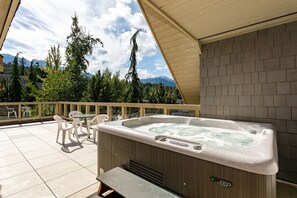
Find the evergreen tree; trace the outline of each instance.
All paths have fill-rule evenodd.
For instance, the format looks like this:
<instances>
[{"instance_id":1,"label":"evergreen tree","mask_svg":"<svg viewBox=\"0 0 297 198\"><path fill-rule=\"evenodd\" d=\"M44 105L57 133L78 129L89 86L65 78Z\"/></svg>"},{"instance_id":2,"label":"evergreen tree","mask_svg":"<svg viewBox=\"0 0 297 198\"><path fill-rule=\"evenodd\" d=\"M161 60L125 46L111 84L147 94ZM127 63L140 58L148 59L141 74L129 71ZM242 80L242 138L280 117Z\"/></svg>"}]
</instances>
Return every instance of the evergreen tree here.
<instances>
[{"instance_id":1,"label":"evergreen tree","mask_svg":"<svg viewBox=\"0 0 297 198\"><path fill-rule=\"evenodd\" d=\"M81 101L94 102L98 102L99 100L99 92L101 88L101 73L99 69L98 72L93 76L89 79L87 88L88 89L83 92L83 99L82 97Z\"/></svg>"},{"instance_id":2,"label":"evergreen tree","mask_svg":"<svg viewBox=\"0 0 297 198\"><path fill-rule=\"evenodd\" d=\"M136 38L139 32L143 30L142 29L138 29L131 38L130 41L130 45L132 45L132 48L130 56L130 66L128 72L125 76L127 83L131 78L131 83L129 87L128 92L127 98L128 102L135 103L142 102L142 91L141 87L140 80L138 77L136 66L137 64L136 54L138 50L138 46L136 40Z\"/></svg>"},{"instance_id":3,"label":"evergreen tree","mask_svg":"<svg viewBox=\"0 0 297 198\"><path fill-rule=\"evenodd\" d=\"M13 72L11 76L11 84L10 88L11 92L11 101L16 102L20 102L22 98L22 88L21 81L19 73L18 63L18 59L19 53L17 53L15 57L12 65L13 67Z\"/></svg>"},{"instance_id":4,"label":"evergreen tree","mask_svg":"<svg viewBox=\"0 0 297 198\"><path fill-rule=\"evenodd\" d=\"M84 27L79 26L79 22L76 13L72 19L71 32L66 41L67 42L66 53L66 62L67 66L66 71L69 72L69 75L72 86L71 87L70 96L69 100L75 101L79 101L82 97L82 90L84 90L87 85L87 80L85 76L82 72L86 72L89 62L86 58L86 56L92 54L93 46L99 43L103 46L102 42L99 38L95 38L91 35L85 31Z\"/></svg>"},{"instance_id":5,"label":"evergreen tree","mask_svg":"<svg viewBox=\"0 0 297 198\"><path fill-rule=\"evenodd\" d=\"M167 92L166 97L166 103L169 104L175 104L177 100L177 97L175 93L173 93L175 92L171 90Z\"/></svg>"},{"instance_id":6,"label":"evergreen tree","mask_svg":"<svg viewBox=\"0 0 297 198\"><path fill-rule=\"evenodd\" d=\"M24 101L28 102L32 102L36 101L36 99L38 95L38 89L37 85L32 82L27 78L26 77L27 82L26 83L26 87L23 95Z\"/></svg>"},{"instance_id":7,"label":"evergreen tree","mask_svg":"<svg viewBox=\"0 0 297 198\"><path fill-rule=\"evenodd\" d=\"M5 102L9 101L9 87L7 81L4 79L2 79L0 85L0 100L1 102Z\"/></svg>"},{"instance_id":8,"label":"evergreen tree","mask_svg":"<svg viewBox=\"0 0 297 198\"><path fill-rule=\"evenodd\" d=\"M33 65L34 65L34 60L33 58L30 64L29 73L28 80L33 84L37 86L37 72Z\"/></svg>"},{"instance_id":9,"label":"evergreen tree","mask_svg":"<svg viewBox=\"0 0 297 198\"><path fill-rule=\"evenodd\" d=\"M157 99L158 103L166 103L166 97L165 93L166 91L164 86L163 83L159 83L158 87L157 88Z\"/></svg>"},{"instance_id":10,"label":"evergreen tree","mask_svg":"<svg viewBox=\"0 0 297 198\"><path fill-rule=\"evenodd\" d=\"M120 72L116 72L115 76L114 74L111 80L112 86L112 97L111 101L114 102L123 102L124 100L125 88L126 84L124 80L120 80Z\"/></svg>"},{"instance_id":11,"label":"evergreen tree","mask_svg":"<svg viewBox=\"0 0 297 198\"><path fill-rule=\"evenodd\" d=\"M24 93L24 100L28 102L31 102L36 101L36 98L38 94L38 86L37 81L38 81L37 77L36 70L33 66L34 62L34 58L30 63L29 74L26 78L26 85Z\"/></svg>"},{"instance_id":12,"label":"evergreen tree","mask_svg":"<svg viewBox=\"0 0 297 198\"><path fill-rule=\"evenodd\" d=\"M89 78L87 89L83 94L83 97L81 101L108 102L124 102L124 96L126 88L126 84L124 80L120 80L120 76L119 78L120 73L116 71L116 74L112 75L112 74L108 69L104 70L102 76L100 70L90 79Z\"/></svg>"},{"instance_id":13,"label":"evergreen tree","mask_svg":"<svg viewBox=\"0 0 297 198\"><path fill-rule=\"evenodd\" d=\"M20 61L21 65L20 66L20 75L23 76L25 75L25 63L26 61L24 57L22 57Z\"/></svg>"},{"instance_id":14,"label":"evergreen tree","mask_svg":"<svg viewBox=\"0 0 297 198\"><path fill-rule=\"evenodd\" d=\"M148 96L149 103L158 103L158 96L156 87L152 87L149 93L149 98Z\"/></svg>"},{"instance_id":15,"label":"evergreen tree","mask_svg":"<svg viewBox=\"0 0 297 198\"><path fill-rule=\"evenodd\" d=\"M102 78L102 86L99 92L99 102L111 102L113 92L112 88L111 77L112 76L111 72L107 69L103 71Z\"/></svg>"}]
</instances>

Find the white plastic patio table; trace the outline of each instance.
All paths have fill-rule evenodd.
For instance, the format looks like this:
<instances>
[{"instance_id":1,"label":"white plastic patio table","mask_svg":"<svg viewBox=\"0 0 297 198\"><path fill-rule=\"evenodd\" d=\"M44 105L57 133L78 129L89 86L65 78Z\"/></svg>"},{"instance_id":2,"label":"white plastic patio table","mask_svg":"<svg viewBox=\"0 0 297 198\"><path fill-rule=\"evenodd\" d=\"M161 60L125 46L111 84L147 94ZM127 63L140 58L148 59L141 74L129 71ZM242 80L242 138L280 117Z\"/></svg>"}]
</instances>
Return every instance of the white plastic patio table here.
<instances>
[{"instance_id":1,"label":"white plastic patio table","mask_svg":"<svg viewBox=\"0 0 297 198\"><path fill-rule=\"evenodd\" d=\"M87 119L90 118L94 117L97 115L95 114L83 114L79 115L76 115L72 117L75 118L80 118L84 119L85 123L86 126L87 123Z\"/></svg>"}]
</instances>

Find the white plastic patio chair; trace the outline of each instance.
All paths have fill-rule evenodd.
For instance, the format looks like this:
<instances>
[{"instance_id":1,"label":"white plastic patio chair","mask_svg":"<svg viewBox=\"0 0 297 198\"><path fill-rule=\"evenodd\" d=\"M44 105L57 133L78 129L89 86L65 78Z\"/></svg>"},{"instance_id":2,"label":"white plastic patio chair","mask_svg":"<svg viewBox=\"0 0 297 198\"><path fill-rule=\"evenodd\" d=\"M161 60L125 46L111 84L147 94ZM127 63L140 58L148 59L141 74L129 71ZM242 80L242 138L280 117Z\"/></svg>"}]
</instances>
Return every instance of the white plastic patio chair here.
<instances>
[{"instance_id":1,"label":"white plastic patio chair","mask_svg":"<svg viewBox=\"0 0 297 198\"><path fill-rule=\"evenodd\" d=\"M24 118L27 114L28 117L31 117L31 108L27 106L23 107L22 108L23 112L23 116Z\"/></svg>"},{"instance_id":2,"label":"white plastic patio chair","mask_svg":"<svg viewBox=\"0 0 297 198\"><path fill-rule=\"evenodd\" d=\"M108 122L109 116L105 114L101 114L99 115L98 115L91 120L87 122L88 132L87 137L90 138L90 129L94 130L93 131L93 141L96 142L96 134L98 130L98 126L101 124L106 122L107 120Z\"/></svg>"},{"instance_id":3,"label":"white plastic patio chair","mask_svg":"<svg viewBox=\"0 0 297 198\"><path fill-rule=\"evenodd\" d=\"M54 115L56 116L53 116L54 120L56 121L58 125L58 129L57 133L56 142L58 142L59 134L61 130L62 132L62 143L64 146L65 142L66 133L68 130L68 136L70 140L71 138L71 134L73 127L73 125L69 123L68 123L59 116L58 115ZM77 142L79 142L78 137L77 135Z\"/></svg>"},{"instance_id":4,"label":"white plastic patio chair","mask_svg":"<svg viewBox=\"0 0 297 198\"><path fill-rule=\"evenodd\" d=\"M80 127L80 131L82 132L82 127L83 121L79 121L81 120L79 118L75 118L75 116L84 115L79 111L71 111L69 114L69 118L73 119L72 120L72 124L74 128L74 130L77 136L78 133L77 130L78 127Z\"/></svg>"},{"instance_id":5,"label":"white plastic patio chair","mask_svg":"<svg viewBox=\"0 0 297 198\"><path fill-rule=\"evenodd\" d=\"M17 112L13 109L15 108L10 108L6 106L6 108L8 111L8 118L10 118L10 115L13 114L14 114L15 118L17 118Z\"/></svg>"}]
</instances>

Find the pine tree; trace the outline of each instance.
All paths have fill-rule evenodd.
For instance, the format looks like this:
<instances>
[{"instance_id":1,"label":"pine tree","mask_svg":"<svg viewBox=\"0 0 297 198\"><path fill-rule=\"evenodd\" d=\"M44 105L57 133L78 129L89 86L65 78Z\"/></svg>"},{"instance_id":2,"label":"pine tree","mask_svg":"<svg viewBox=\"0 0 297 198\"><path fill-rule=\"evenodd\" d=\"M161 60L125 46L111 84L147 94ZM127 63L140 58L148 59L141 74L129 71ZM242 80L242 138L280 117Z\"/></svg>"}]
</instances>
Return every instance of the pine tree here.
<instances>
[{"instance_id":1,"label":"pine tree","mask_svg":"<svg viewBox=\"0 0 297 198\"><path fill-rule=\"evenodd\" d=\"M113 102L111 101L112 95L112 89L111 76L112 76L111 72L107 69L105 69L102 75L101 88L99 92L99 102Z\"/></svg>"},{"instance_id":2,"label":"pine tree","mask_svg":"<svg viewBox=\"0 0 297 198\"><path fill-rule=\"evenodd\" d=\"M22 88L21 81L19 73L18 63L18 59L19 53L17 53L15 57L12 65L13 67L13 72L11 76L11 84L10 88L11 92L11 101L16 102L20 102L22 98Z\"/></svg>"},{"instance_id":3,"label":"pine tree","mask_svg":"<svg viewBox=\"0 0 297 198\"><path fill-rule=\"evenodd\" d=\"M29 74L30 75L26 76L26 85L25 90L23 96L24 100L28 102L34 102L38 96L38 80L36 68L34 68L34 59L30 62Z\"/></svg>"},{"instance_id":4,"label":"pine tree","mask_svg":"<svg viewBox=\"0 0 297 198\"><path fill-rule=\"evenodd\" d=\"M130 45L132 45L132 48L130 56L130 66L128 72L125 76L127 83L131 78L131 83L129 89L128 88L127 98L128 102L135 103L143 102L142 101L142 91L141 87L140 80L138 77L138 75L136 67L137 63L136 54L138 50L138 46L136 40L136 38L139 32L143 30L142 29L138 29L131 38L130 41Z\"/></svg>"},{"instance_id":5,"label":"pine tree","mask_svg":"<svg viewBox=\"0 0 297 198\"><path fill-rule=\"evenodd\" d=\"M9 99L9 87L7 81L4 79L2 79L0 85L0 101L3 102L7 102Z\"/></svg>"},{"instance_id":6,"label":"pine tree","mask_svg":"<svg viewBox=\"0 0 297 198\"><path fill-rule=\"evenodd\" d=\"M79 26L79 22L76 14L72 18L71 33L67 38L66 57L66 71L69 72L70 81L72 85L71 87L70 96L69 100L74 101L79 101L82 97L82 90L84 90L87 85L87 80L83 72L86 72L89 62L86 58L86 56L92 54L93 46L99 43L103 46L102 42L99 38L95 38L91 35L85 31L84 27Z\"/></svg>"},{"instance_id":7,"label":"pine tree","mask_svg":"<svg viewBox=\"0 0 297 198\"><path fill-rule=\"evenodd\" d=\"M28 80L30 80L32 84L36 85L37 83L37 72L33 65L34 65L34 59L33 59L30 64L29 73Z\"/></svg>"},{"instance_id":8,"label":"pine tree","mask_svg":"<svg viewBox=\"0 0 297 198\"><path fill-rule=\"evenodd\" d=\"M116 72L115 76L114 74L111 80L112 86L112 97L111 101L114 102L124 102L125 86L126 84L124 80L120 80L120 72Z\"/></svg>"},{"instance_id":9,"label":"pine tree","mask_svg":"<svg viewBox=\"0 0 297 198\"><path fill-rule=\"evenodd\" d=\"M20 61L21 65L20 66L20 75L23 76L25 75L25 63L26 61L24 57L22 57Z\"/></svg>"},{"instance_id":10,"label":"pine tree","mask_svg":"<svg viewBox=\"0 0 297 198\"><path fill-rule=\"evenodd\" d=\"M159 83L158 87L157 88L157 99L158 103L166 103L166 97L165 93L166 91L164 86L163 83Z\"/></svg>"}]
</instances>

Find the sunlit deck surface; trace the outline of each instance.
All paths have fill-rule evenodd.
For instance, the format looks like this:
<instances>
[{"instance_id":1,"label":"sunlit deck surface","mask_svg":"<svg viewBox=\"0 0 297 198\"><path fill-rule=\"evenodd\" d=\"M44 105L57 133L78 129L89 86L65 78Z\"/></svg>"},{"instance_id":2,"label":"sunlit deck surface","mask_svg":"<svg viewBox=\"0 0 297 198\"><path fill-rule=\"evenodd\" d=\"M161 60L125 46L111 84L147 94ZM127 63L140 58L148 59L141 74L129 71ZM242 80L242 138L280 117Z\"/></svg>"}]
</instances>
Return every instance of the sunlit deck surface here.
<instances>
[{"instance_id":1,"label":"sunlit deck surface","mask_svg":"<svg viewBox=\"0 0 297 198\"><path fill-rule=\"evenodd\" d=\"M82 128L84 133L79 132L81 144L77 144L76 137L72 137L72 142L67 138L64 149L61 144L56 143L57 124L53 122L40 122L28 124L4 126L0 127L0 186L1 184L0 197L7 197L86 197L96 192L98 186L96 178L97 170L97 145L86 139L86 129ZM59 140L61 143L61 135Z\"/></svg>"},{"instance_id":2,"label":"sunlit deck surface","mask_svg":"<svg viewBox=\"0 0 297 198\"><path fill-rule=\"evenodd\" d=\"M2 126L0 128L0 177L1 193L2 197L12 197L16 198L20 197L24 198L43 197L75 197L79 198L86 197L97 197L95 193L97 189L98 185L96 178L97 170L97 145L86 139L86 128L83 128L83 132L79 132L80 145L76 141L76 137L73 137L71 142L66 135L66 142L64 147L60 144L56 143L57 125L55 122L39 122L27 124ZM297 188L281 183L277 183L277 190L278 198L290 198L297 196ZM58 140L61 142L61 135Z\"/></svg>"}]
</instances>

